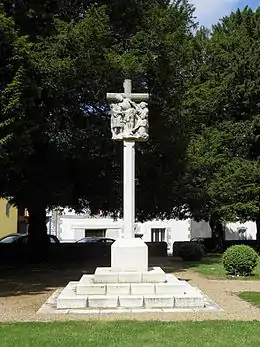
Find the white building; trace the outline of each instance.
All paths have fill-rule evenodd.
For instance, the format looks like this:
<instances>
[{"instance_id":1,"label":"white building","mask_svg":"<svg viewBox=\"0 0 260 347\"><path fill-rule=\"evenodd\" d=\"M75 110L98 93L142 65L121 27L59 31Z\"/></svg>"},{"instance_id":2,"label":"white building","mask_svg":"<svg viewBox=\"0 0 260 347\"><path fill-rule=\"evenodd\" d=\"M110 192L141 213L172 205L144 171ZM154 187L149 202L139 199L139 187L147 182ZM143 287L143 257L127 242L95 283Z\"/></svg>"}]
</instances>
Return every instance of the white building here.
<instances>
[{"instance_id":1,"label":"white building","mask_svg":"<svg viewBox=\"0 0 260 347\"><path fill-rule=\"evenodd\" d=\"M51 233L55 234L63 242L74 242L82 238L89 236L104 236L116 239L123 236L123 219L115 220L111 218L98 216L92 217L86 214L78 215L66 209L62 214L55 211L52 212ZM158 241L163 241L168 243L168 249L172 249L172 246L175 241L188 241L193 237L211 238L211 230L209 225L206 221L196 222L193 219L181 220L170 219L172 220L154 220L136 224L135 234L142 237L145 242ZM226 223L225 240L252 239L256 239L256 225L252 222L244 223Z\"/></svg>"}]
</instances>

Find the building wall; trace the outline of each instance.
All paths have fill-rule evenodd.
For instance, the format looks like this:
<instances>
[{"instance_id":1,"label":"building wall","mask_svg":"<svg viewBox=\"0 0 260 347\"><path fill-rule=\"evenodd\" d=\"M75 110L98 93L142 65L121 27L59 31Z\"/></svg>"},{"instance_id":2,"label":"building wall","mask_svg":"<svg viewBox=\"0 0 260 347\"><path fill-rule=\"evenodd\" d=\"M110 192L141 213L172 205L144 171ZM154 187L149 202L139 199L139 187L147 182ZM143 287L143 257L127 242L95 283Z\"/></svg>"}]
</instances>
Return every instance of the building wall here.
<instances>
[{"instance_id":1,"label":"building wall","mask_svg":"<svg viewBox=\"0 0 260 347\"><path fill-rule=\"evenodd\" d=\"M256 227L256 222L252 222L248 221L250 222L240 223L227 223L226 225L225 232L226 240L256 240L256 236L257 232Z\"/></svg>"},{"instance_id":2,"label":"building wall","mask_svg":"<svg viewBox=\"0 0 260 347\"><path fill-rule=\"evenodd\" d=\"M17 224L18 212L16 208L10 205L6 199L0 199L0 237L13 233L17 233Z\"/></svg>"},{"instance_id":3,"label":"building wall","mask_svg":"<svg viewBox=\"0 0 260 347\"><path fill-rule=\"evenodd\" d=\"M115 221L111 218L85 218L82 216L78 216L72 214L68 215L64 215L60 217L60 230L59 237L62 242L74 242L80 239L85 237L85 231L89 229L89 230L100 229L100 230L105 229L106 231L104 236L112 238L118 239L116 238L122 237L122 228L123 230L122 220Z\"/></svg>"},{"instance_id":4,"label":"building wall","mask_svg":"<svg viewBox=\"0 0 260 347\"><path fill-rule=\"evenodd\" d=\"M208 222L203 221L197 222L193 220L190 221L191 229L191 238L196 237L207 238L211 238L212 233Z\"/></svg>"},{"instance_id":5,"label":"building wall","mask_svg":"<svg viewBox=\"0 0 260 347\"><path fill-rule=\"evenodd\" d=\"M173 219L169 220L156 220L148 221L144 223L138 223L137 233L143 235L142 239L146 242L152 241L152 237L151 232L152 229L161 228L165 229L165 241L168 245L168 249L171 250L172 246L175 241L188 241L190 238L190 220L176 220Z\"/></svg>"},{"instance_id":6,"label":"building wall","mask_svg":"<svg viewBox=\"0 0 260 347\"><path fill-rule=\"evenodd\" d=\"M77 215L72 212L66 212L66 214L61 215L58 222L59 228L57 235L62 242L74 242L84 237L85 237L85 230L100 230L105 229L105 236L111 238L117 239L118 238L123 237L123 220L119 219L115 221L111 218L88 217L81 215ZM144 223L136 223L135 228L135 234L142 235L142 239L147 242L151 241L151 229L160 228L165 228L165 242L167 242L170 249L175 241L186 241L190 239L190 221L188 220L181 221L177 220L159 221L161 220L154 220L152 221L148 221Z\"/></svg>"},{"instance_id":7,"label":"building wall","mask_svg":"<svg viewBox=\"0 0 260 347\"><path fill-rule=\"evenodd\" d=\"M107 237L116 239L123 236L123 220L113 220L112 218L92 217L85 215L76 215L75 213L66 211L66 213L58 218L59 231L57 235L62 242L74 242L84 237L86 230L98 230L96 231L105 229L105 236ZM155 228L165 228L165 241L168 245L168 250L172 249L172 246L175 241L187 241L194 237L211 238L211 229L208 222L203 221L199 222L190 219L186 220L173 220L154 220L141 223L136 223L135 229L135 233L141 236L144 241L148 242L152 240L151 230ZM226 223L225 239L228 240L251 239L256 239L256 227L254 222L248 222L243 224L239 223Z\"/></svg>"}]
</instances>

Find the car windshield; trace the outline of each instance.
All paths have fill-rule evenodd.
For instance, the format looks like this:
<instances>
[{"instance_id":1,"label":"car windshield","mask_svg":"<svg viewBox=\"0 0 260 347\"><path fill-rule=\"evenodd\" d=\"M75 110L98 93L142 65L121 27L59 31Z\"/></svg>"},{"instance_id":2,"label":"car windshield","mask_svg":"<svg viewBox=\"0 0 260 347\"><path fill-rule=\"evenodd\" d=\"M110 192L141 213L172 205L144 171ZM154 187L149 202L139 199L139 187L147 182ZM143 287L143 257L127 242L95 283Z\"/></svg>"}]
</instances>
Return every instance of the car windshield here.
<instances>
[{"instance_id":1,"label":"car windshield","mask_svg":"<svg viewBox=\"0 0 260 347\"><path fill-rule=\"evenodd\" d=\"M1 243L12 243L17 240L20 236L18 235L12 235L8 236L0 240Z\"/></svg>"},{"instance_id":2,"label":"car windshield","mask_svg":"<svg viewBox=\"0 0 260 347\"><path fill-rule=\"evenodd\" d=\"M77 243L95 243L99 240L97 238L89 237L85 238L84 238L77 241Z\"/></svg>"}]
</instances>

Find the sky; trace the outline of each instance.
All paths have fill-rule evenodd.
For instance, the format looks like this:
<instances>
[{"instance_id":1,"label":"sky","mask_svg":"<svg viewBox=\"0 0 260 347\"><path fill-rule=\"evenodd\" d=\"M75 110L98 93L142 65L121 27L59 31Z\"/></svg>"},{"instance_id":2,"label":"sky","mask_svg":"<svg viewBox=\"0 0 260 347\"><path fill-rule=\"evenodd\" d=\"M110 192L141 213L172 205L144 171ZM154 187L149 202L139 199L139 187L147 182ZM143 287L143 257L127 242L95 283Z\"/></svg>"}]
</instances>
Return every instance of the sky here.
<instances>
[{"instance_id":1,"label":"sky","mask_svg":"<svg viewBox=\"0 0 260 347\"><path fill-rule=\"evenodd\" d=\"M229 14L233 11L237 11L237 8L243 9L247 5L255 10L258 7L260 7L260 0L189 0L194 5L196 9L195 16L197 17L197 21L202 25L209 27L213 24L215 24L218 20L224 16Z\"/></svg>"}]
</instances>

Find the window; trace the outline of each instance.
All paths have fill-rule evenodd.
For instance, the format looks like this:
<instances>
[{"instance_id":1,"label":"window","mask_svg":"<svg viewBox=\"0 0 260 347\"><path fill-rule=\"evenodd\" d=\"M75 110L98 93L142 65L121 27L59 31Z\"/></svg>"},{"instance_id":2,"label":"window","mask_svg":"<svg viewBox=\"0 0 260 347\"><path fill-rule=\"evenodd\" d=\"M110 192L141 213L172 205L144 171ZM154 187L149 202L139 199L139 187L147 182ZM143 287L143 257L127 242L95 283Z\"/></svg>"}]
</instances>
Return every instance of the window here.
<instances>
[{"instance_id":1,"label":"window","mask_svg":"<svg viewBox=\"0 0 260 347\"><path fill-rule=\"evenodd\" d=\"M105 237L106 231L106 229L85 229L85 237Z\"/></svg>"},{"instance_id":2,"label":"window","mask_svg":"<svg viewBox=\"0 0 260 347\"><path fill-rule=\"evenodd\" d=\"M151 231L151 241L154 242L165 242L165 228L152 228Z\"/></svg>"}]
</instances>

